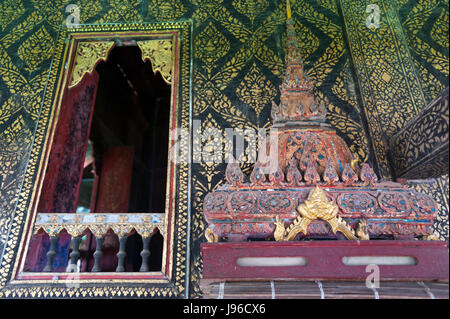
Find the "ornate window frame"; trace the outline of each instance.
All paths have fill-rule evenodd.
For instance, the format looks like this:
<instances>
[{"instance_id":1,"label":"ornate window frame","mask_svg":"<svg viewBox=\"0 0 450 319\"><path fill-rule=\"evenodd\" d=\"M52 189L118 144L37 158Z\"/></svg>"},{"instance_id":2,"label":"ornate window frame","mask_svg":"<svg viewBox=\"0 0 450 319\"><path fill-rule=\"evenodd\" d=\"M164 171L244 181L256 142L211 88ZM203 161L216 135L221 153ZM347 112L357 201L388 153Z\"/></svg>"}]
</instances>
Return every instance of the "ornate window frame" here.
<instances>
[{"instance_id":1,"label":"ornate window frame","mask_svg":"<svg viewBox=\"0 0 450 319\"><path fill-rule=\"evenodd\" d=\"M181 161L169 161L168 165L163 257L162 271L145 276L127 276L123 279L120 273L110 278L90 276L75 281L62 275L63 279L43 277L21 279L21 269L32 233L37 214L37 201L42 183L61 104L64 88L69 85L71 70L71 62L75 57L77 44L81 41L108 40L121 41L125 40L172 39L173 61L171 108L169 131L169 148L175 144L179 128L191 132L192 100L191 95L192 51L191 47L192 27L191 22L180 22L155 24L85 25L72 29L62 28L55 46L55 52L49 72L33 144L10 233L0 269L0 295L8 297L140 297L179 297L187 294L188 280L187 272L189 259L188 252L189 242L190 190L191 172L189 163ZM191 155L190 139L182 140L176 142L182 153ZM142 59L149 57L143 52ZM162 74L166 82L167 77Z\"/></svg>"}]
</instances>

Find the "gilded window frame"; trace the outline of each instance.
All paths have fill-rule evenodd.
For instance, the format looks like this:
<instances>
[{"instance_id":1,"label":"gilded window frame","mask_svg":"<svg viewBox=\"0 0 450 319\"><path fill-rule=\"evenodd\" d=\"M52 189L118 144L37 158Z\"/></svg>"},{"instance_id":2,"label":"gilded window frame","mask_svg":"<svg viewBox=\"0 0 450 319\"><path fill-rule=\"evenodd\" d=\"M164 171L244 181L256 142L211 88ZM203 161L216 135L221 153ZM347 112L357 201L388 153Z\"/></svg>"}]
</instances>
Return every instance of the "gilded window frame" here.
<instances>
[{"instance_id":1,"label":"gilded window frame","mask_svg":"<svg viewBox=\"0 0 450 319\"><path fill-rule=\"evenodd\" d=\"M179 297L186 294L189 283L187 272L189 259L188 252L189 243L190 191L191 170L188 162L168 162L168 177L167 190L171 189L166 197L165 235L163 265L161 273L152 278L124 279L120 279L120 273L115 279L82 279L75 287L72 280L24 280L18 278L21 262L23 261L36 217L36 204L43 178L54 131L57 121L63 92L68 83L69 62L74 55L77 41L91 39L131 39L136 40L172 36L176 64L174 70L172 87L169 144L174 144L178 128L186 129L191 136L192 99L191 95L192 53L191 39L192 35L192 22L187 22L98 25L82 25L77 28L61 28L55 47L55 51L49 72L38 122L22 188L19 195L15 216L6 248L3 257L4 262L10 260L11 267L0 267L0 294L10 297L30 297L43 296L56 298L61 297ZM190 141L177 141L184 153L191 155L191 148Z\"/></svg>"}]
</instances>

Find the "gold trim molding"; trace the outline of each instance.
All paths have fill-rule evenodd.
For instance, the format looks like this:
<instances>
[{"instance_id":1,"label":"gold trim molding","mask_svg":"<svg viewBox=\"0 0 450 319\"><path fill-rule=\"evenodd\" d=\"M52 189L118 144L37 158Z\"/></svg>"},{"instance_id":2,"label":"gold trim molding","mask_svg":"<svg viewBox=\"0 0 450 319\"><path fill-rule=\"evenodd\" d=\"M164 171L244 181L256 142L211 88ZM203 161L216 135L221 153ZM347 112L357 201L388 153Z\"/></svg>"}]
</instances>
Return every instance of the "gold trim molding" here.
<instances>
[{"instance_id":1,"label":"gold trim molding","mask_svg":"<svg viewBox=\"0 0 450 319\"><path fill-rule=\"evenodd\" d=\"M86 230L90 230L96 237L103 237L110 229L120 237L129 234L133 229L143 237L148 238L158 229L163 236L165 235L164 218L164 214L137 213L119 214L103 214L91 213L85 214L79 213L55 214L44 214L40 213L37 217L33 234L37 234L41 229L50 236L56 236L65 229L72 237L77 237L83 234Z\"/></svg>"}]
</instances>

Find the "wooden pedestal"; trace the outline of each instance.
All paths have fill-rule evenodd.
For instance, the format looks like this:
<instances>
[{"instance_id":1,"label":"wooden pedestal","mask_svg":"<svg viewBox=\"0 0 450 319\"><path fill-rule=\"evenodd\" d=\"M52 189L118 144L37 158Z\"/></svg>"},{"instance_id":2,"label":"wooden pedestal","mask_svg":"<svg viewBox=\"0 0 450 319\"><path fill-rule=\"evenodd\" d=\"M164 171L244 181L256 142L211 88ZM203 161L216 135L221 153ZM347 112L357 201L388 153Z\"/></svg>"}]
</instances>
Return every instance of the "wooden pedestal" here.
<instances>
[{"instance_id":1,"label":"wooden pedestal","mask_svg":"<svg viewBox=\"0 0 450 319\"><path fill-rule=\"evenodd\" d=\"M287 281L356 281L365 282L369 275L374 274L374 266L368 266L373 258L377 256L378 268L380 281L440 281L448 283L449 273L449 262L448 243L440 241L314 241L304 242L254 242L232 243L204 243L201 247L203 262L203 278L200 286L205 287L213 283L226 282ZM409 260L409 264L397 264ZM356 262L360 265L347 265Z\"/></svg>"}]
</instances>

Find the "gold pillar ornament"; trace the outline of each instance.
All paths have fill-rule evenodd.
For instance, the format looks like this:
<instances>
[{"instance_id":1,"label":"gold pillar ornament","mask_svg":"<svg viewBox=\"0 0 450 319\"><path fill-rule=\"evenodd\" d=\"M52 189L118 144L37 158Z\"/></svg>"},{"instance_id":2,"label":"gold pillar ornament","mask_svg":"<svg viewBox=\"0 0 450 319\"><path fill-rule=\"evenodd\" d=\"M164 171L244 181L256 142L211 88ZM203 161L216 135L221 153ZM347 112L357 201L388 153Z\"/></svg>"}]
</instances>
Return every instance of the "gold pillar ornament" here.
<instances>
[{"instance_id":1,"label":"gold pillar ornament","mask_svg":"<svg viewBox=\"0 0 450 319\"><path fill-rule=\"evenodd\" d=\"M137 41L137 46L141 49L142 53L142 60L144 61L148 59L151 62L154 73L159 72L166 83L170 85L172 82L172 70L173 64L172 39L153 39L149 40Z\"/></svg>"},{"instance_id":2,"label":"gold pillar ornament","mask_svg":"<svg viewBox=\"0 0 450 319\"><path fill-rule=\"evenodd\" d=\"M75 57L69 84L69 88L76 86L83 78L86 73L91 73L97 65L101 60L106 61L109 54L115 43L114 41L83 41L78 43Z\"/></svg>"}]
</instances>

